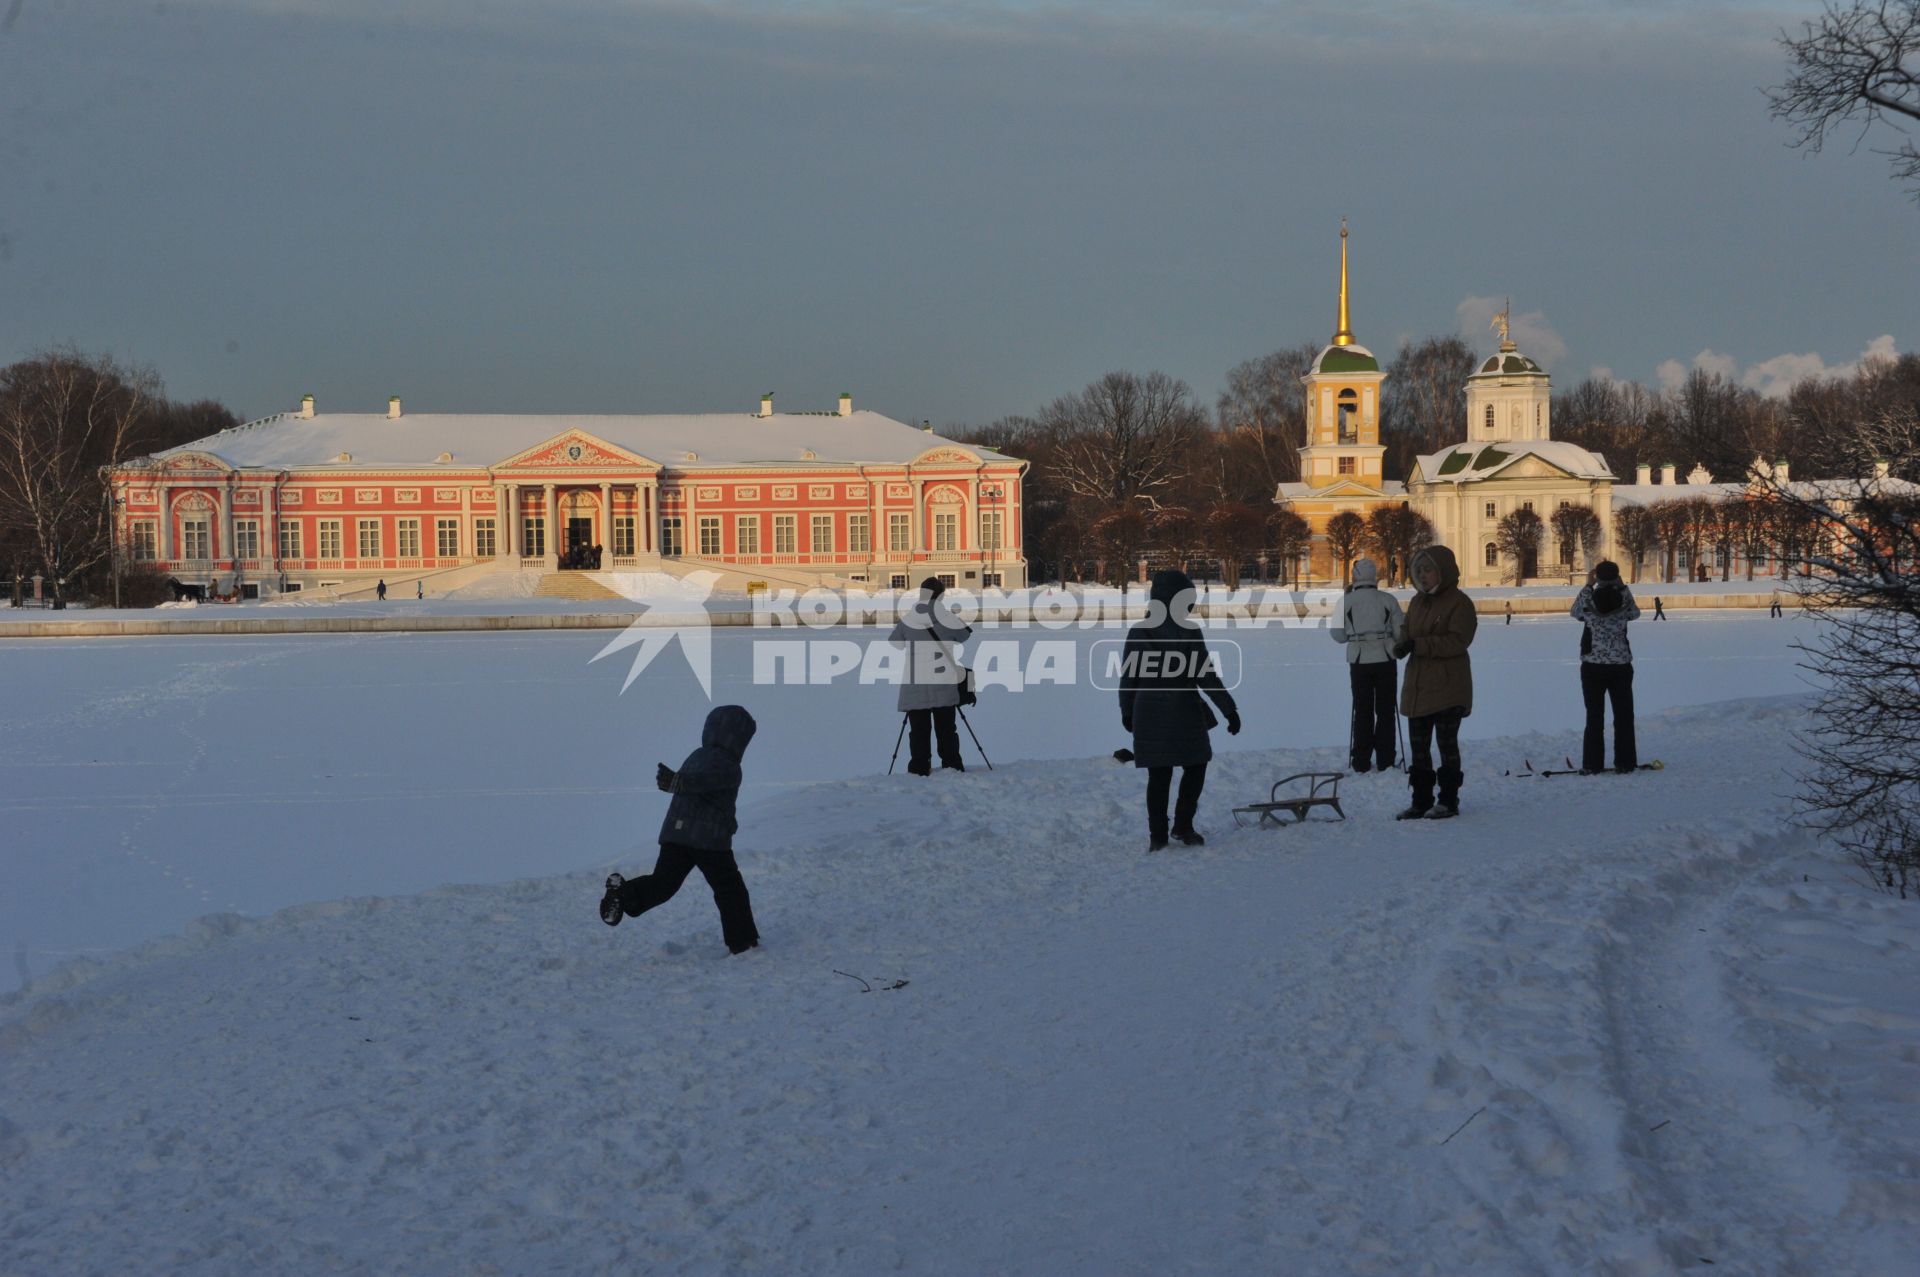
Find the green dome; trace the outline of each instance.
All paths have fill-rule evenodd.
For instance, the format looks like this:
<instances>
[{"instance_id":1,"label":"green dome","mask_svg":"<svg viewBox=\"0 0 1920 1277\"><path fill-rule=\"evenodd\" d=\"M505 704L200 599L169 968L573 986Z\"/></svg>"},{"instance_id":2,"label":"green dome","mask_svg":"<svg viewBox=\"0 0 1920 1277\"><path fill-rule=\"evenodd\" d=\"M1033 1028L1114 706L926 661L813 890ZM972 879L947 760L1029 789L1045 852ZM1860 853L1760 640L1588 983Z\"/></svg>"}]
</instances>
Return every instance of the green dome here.
<instances>
[{"instance_id":1,"label":"green dome","mask_svg":"<svg viewBox=\"0 0 1920 1277\"><path fill-rule=\"evenodd\" d=\"M1481 366L1476 376L1483 375L1546 375L1543 369L1532 359L1517 353L1505 353L1490 357Z\"/></svg>"},{"instance_id":2,"label":"green dome","mask_svg":"<svg viewBox=\"0 0 1920 1277\"><path fill-rule=\"evenodd\" d=\"M1335 346L1331 345L1322 350L1309 371L1316 373L1335 373L1380 372L1378 361L1369 349L1358 345Z\"/></svg>"}]
</instances>

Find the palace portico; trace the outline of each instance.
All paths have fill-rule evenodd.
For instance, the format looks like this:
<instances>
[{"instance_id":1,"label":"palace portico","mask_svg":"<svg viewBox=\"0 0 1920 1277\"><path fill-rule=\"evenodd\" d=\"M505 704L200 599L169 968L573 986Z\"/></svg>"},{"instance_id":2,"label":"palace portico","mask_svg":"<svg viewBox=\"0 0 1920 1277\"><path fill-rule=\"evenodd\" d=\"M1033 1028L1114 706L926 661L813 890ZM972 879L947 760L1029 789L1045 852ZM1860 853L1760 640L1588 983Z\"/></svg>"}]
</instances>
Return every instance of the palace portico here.
<instances>
[{"instance_id":1,"label":"palace portico","mask_svg":"<svg viewBox=\"0 0 1920 1277\"><path fill-rule=\"evenodd\" d=\"M1020 461L841 403L838 412L775 414L768 395L757 413L674 416L402 415L397 398L385 414L318 414L308 396L299 411L265 419L117 468L113 477L124 553L189 583L249 594L330 586L353 590L383 579L396 590L422 579L435 594L502 570L557 572L585 561L606 569L719 572L725 589L754 583L903 586L931 574L968 587L1024 585Z\"/></svg>"}]
</instances>

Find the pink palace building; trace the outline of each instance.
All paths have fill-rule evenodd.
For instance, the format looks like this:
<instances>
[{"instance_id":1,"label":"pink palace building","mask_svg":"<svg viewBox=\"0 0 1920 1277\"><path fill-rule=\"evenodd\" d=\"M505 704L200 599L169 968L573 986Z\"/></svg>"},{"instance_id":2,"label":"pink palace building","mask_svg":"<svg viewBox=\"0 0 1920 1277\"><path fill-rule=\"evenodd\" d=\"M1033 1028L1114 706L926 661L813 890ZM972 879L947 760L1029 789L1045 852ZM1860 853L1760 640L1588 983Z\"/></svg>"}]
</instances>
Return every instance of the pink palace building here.
<instances>
[{"instance_id":1,"label":"pink palace building","mask_svg":"<svg viewBox=\"0 0 1920 1277\"><path fill-rule=\"evenodd\" d=\"M720 591L825 585L873 589L908 586L931 574L964 588L1025 586L1020 484L1027 462L854 407L842 394L837 411L776 413L769 394L756 413L681 415L404 415L396 397L383 415L318 413L308 395L297 412L278 414L118 467L112 477L121 555L221 596L253 597L326 587L357 595L383 579L396 595L440 594L500 572L540 572L539 593L566 593L594 570L717 571Z\"/></svg>"}]
</instances>

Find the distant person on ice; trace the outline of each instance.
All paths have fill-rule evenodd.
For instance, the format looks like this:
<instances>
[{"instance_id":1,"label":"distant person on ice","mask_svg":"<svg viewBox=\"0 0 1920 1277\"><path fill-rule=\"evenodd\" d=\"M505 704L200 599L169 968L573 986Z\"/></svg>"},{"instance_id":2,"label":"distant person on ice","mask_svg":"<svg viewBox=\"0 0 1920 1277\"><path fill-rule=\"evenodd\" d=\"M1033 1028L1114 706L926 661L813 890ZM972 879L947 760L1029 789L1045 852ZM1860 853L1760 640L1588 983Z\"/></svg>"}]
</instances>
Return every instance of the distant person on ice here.
<instances>
[{"instance_id":1,"label":"distant person on ice","mask_svg":"<svg viewBox=\"0 0 1920 1277\"><path fill-rule=\"evenodd\" d=\"M897 697L897 709L907 716L910 757L908 773L930 777L934 739L943 769L964 771L956 725L956 709L962 704L965 674L956 648L970 637L971 629L959 620L942 600L946 587L936 576L922 581L918 599L896 624L888 639L893 645L907 648L910 665Z\"/></svg>"},{"instance_id":2,"label":"distant person on ice","mask_svg":"<svg viewBox=\"0 0 1920 1277\"><path fill-rule=\"evenodd\" d=\"M1472 710L1471 662L1467 652L1477 630L1474 602L1458 588L1459 570L1453 551L1442 545L1433 545L1416 552L1411 565L1417 593L1407 608L1404 637L1395 645L1394 655L1410 657L1403 682L1401 711L1409 718L1411 804L1397 819L1448 818L1458 814L1459 792L1463 777L1458 741L1460 723ZM1439 766L1436 777L1430 746L1438 736Z\"/></svg>"},{"instance_id":3,"label":"distant person on ice","mask_svg":"<svg viewBox=\"0 0 1920 1277\"><path fill-rule=\"evenodd\" d=\"M1660 596L1656 596L1654 600L1655 608L1655 614L1654 619L1658 621L1663 621L1668 619L1664 612L1663 603Z\"/></svg>"},{"instance_id":4,"label":"distant person on ice","mask_svg":"<svg viewBox=\"0 0 1920 1277\"><path fill-rule=\"evenodd\" d=\"M616 872L608 876L599 914L608 926L618 926L624 916L638 916L672 898L693 869L699 868L710 887L719 910L724 943L736 955L759 945L749 895L732 850L732 837L737 830L736 801L742 780L741 759L756 730L756 722L741 705L716 706L706 717L700 747L687 756L678 772L659 763L656 774L658 788L673 795L659 835L660 848L653 873L629 880Z\"/></svg>"},{"instance_id":5,"label":"distant person on ice","mask_svg":"<svg viewBox=\"0 0 1920 1277\"><path fill-rule=\"evenodd\" d=\"M1218 721L1200 694L1204 691L1224 715L1229 734L1239 733L1242 723L1233 699L1225 688L1198 624L1190 618L1196 590L1187 574L1164 570L1153 577L1149 591L1153 609L1146 624L1131 628L1123 648L1119 700L1123 729L1132 734L1134 766L1148 770L1147 807L1151 853L1168 847L1169 834L1189 847L1205 844L1193 825L1211 754L1209 733ZM1170 831L1168 819L1168 801L1174 767L1183 769Z\"/></svg>"},{"instance_id":6,"label":"distant person on ice","mask_svg":"<svg viewBox=\"0 0 1920 1277\"><path fill-rule=\"evenodd\" d=\"M1614 713L1615 771L1629 773L1637 767L1632 690L1633 670L1627 626L1642 615L1615 563L1603 560L1593 571L1571 607L1572 618L1586 623L1581 645L1581 687L1586 712L1581 773L1590 774L1605 770L1605 705L1610 699Z\"/></svg>"},{"instance_id":7,"label":"distant person on ice","mask_svg":"<svg viewBox=\"0 0 1920 1277\"><path fill-rule=\"evenodd\" d=\"M1396 598L1377 587L1377 567L1370 558L1362 557L1352 565L1352 585L1342 600L1338 623L1330 631L1333 640L1346 646L1352 704L1350 731L1350 765L1355 773L1390 770L1395 764L1396 667L1393 648L1404 636L1404 615Z\"/></svg>"},{"instance_id":8,"label":"distant person on ice","mask_svg":"<svg viewBox=\"0 0 1920 1277\"><path fill-rule=\"evenodd\" d=\"M384 601L387 595L387 586L382 577L377 583L376 591L378 601Z\"/></svg>"}]
</instances>

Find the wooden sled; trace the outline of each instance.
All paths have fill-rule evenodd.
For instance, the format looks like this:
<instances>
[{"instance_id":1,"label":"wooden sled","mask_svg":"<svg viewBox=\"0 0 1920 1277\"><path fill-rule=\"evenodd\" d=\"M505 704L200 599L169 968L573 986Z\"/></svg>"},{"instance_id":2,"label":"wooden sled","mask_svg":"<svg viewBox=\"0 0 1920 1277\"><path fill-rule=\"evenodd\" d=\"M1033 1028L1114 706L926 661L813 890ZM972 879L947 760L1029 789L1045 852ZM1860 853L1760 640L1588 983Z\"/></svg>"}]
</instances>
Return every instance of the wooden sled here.
<instances>
[{"instance_id":1,"label":"wooden sled","mask_svg":"<svg viewBox=\"0 0 1920 1277\"><path fill-rule=\"evenodd\" d=\"M1254 817L1253 824L1258 827L1280 827L1290 823L1279 819L1279 812L1290 812L1294 818L1292 823L1305 823L1309 809L1322 806L1330 807L1342 821L1346 819L1338 798L1338 782L1345 776L1344 772L1307 772L1284 777L1272 786L1269 801L1233 808L1233 815L1237 826L1248 827L1247 817ZM1282 789L1297 782L1305 782L1305 788L1297 786L1290 792L1283 795Z\"/></svg>"}]
</instances>

